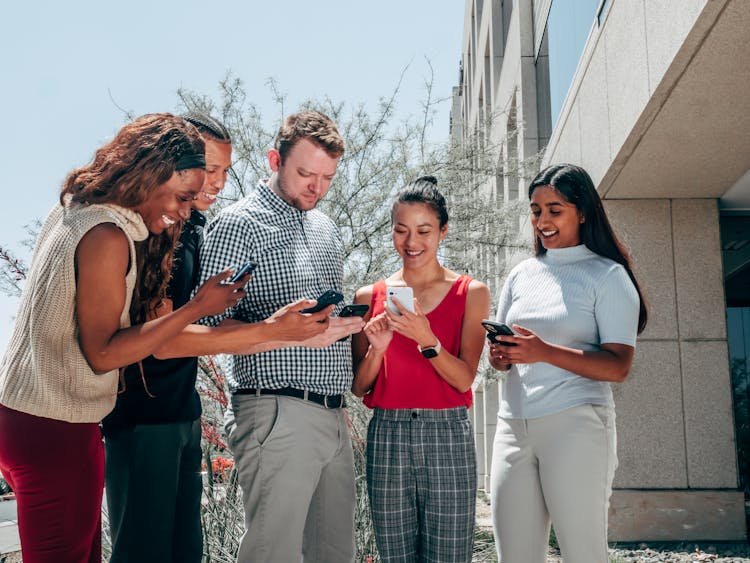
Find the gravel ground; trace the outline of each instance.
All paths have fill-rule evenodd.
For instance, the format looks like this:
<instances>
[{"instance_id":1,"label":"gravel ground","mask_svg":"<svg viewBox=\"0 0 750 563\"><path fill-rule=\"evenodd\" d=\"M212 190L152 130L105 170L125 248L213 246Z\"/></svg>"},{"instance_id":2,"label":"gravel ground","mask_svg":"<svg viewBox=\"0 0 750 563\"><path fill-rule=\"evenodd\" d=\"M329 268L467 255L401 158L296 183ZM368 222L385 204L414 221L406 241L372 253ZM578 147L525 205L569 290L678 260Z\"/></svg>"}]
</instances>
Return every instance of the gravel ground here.
<instances>
[{"instance_id":1,"label":"gravel ground","mask_svg":"<svg viewBox=\"0 0 750 563\"><path fill-rule=\"evenodd\" d=\"M609 563L750 563L750 543L713 543L707 542L691 543L663 543L611 544L609 552ZM491 518L489 506L481 492L477 499L477 532L475 538L475 553L474 562L497 562L492 535ZM563 561L558 550L550 548L546 563L562 563Z\"/></svg>"},{"instance_id":2,"label":"gravel ground","mask_svg":"<svg viewBox=\"0 0 750 563\"><path fill-rule=\"evenodd\" d=\"M701 563L705 562L718 563L750 563L750 546L746 543L662 543L656 544L618 545L609 549L609 563ZM550 550L547 560L548 563L561 563L562 559L557 550Z\"/></svg>"}]
</instances>

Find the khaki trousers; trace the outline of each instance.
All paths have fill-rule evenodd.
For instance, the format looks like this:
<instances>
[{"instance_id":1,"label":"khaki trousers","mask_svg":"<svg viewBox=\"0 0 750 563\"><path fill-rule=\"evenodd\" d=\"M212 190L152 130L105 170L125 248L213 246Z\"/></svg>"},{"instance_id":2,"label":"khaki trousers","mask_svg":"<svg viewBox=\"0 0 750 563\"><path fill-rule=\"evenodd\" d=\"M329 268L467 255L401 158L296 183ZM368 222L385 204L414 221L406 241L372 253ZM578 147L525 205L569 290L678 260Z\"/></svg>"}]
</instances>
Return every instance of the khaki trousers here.
<instances>
[{"instance_id":1,"label":"khaki trousers","mask_svg":"<svg viewBox=\"0 0 750 563\"><path fill-rule=\"evenodd\" d=\"M615 418L614 410L608 407L586 404L544 417L529 419L499 419L494 444L491 474L491 501L495 539L500 563L544 563L551 521L565 563L604 563L608 562L607 543L607 522L609 501L614 474L617 464Z\"/></svg>"},{"instance_id":2,"label":"khaki trousers","mask_svg":"<svg viewBox=\"0 0 750 563\"><path fill-rule=\"evenodd\" d=\"M328 409L311 402L285 396L269 395L260 396L235 394L230 401L234 419L227 417L228 444L234 454L243 495L246 531L241 540L238 557L239 563L309 563L351 563L354 559L354 510L355 496L353 452L344 409Z\"/></svg>"}]
</instances>

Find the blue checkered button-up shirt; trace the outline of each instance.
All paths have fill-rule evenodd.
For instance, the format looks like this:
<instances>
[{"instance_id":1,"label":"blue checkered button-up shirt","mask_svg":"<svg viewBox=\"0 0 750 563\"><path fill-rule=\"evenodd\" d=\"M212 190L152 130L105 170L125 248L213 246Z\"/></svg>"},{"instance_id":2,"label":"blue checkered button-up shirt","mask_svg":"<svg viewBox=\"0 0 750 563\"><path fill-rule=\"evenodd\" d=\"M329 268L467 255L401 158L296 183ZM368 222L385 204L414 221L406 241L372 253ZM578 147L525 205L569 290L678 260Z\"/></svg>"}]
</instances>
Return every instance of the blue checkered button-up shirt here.
<instances>
[{"instance_id":1,"label":"blue checkered button-up shirt","mask_svg":"<svg viewBox=\"0 0 750 563\"><path fill-rule=\"evenodd\" d=\"M315 299L327 289L341 290L343 275L343 245L339 231L329 218L318 210L300 211L290 206L268 188L265 183L260 182L255 190L246 197L225 209L207 226L200 256L201 271L200 283L228 266L238 267L249 259L257 262L258 266L246 287L247 295L234 307L226 310L224 314L202 319L201 323L214 327L227 318L256 322L268 317L282 306L302 298ZM228 376L230 390L249 388L275 388L290 387L325 394L339 394L349 389L352 381L351 351L349 341L343 341L322 349L292 347L246 356L233 356L232 369Z\"/></svg>"}]
</instances>

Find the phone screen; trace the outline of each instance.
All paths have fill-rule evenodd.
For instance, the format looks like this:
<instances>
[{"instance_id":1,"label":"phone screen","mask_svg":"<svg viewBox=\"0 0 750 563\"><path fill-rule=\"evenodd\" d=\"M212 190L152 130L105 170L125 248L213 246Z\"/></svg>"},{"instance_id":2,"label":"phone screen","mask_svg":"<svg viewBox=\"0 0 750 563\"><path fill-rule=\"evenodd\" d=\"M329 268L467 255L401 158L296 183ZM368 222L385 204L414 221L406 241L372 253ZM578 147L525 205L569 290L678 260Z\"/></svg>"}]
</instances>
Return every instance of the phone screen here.
<instances>
[{"instance_id":1,"label":"phone screen","mask_svg":"<svg viewBox=\"0 0 750 563\"><path fill-rule=\"evenodd\" d=\"M413 293L413 289L410 287L396 286L386 286L386 303L391 312L397 315L401 314L392 299L395 297L404 308L413 313L414 312Z\"/></svg>"}]
</instances>

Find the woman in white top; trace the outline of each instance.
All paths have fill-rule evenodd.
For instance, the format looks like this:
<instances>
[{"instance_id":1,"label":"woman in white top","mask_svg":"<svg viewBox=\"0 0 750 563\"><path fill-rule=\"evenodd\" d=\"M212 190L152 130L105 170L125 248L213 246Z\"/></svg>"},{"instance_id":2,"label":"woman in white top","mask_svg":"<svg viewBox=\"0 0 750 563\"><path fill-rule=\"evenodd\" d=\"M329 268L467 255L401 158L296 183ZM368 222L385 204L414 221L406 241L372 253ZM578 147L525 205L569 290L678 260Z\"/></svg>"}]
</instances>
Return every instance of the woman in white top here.
<instances>
[{"instance_id":1,"label":"woman in white top","mask_svg":"<svg viewBox=\"0 0 750 563\"><path fill-rule=\"evenodd\" d=\"M493 454L491 496L495 539L501 563L544 563L551 522L565 561L580 563L607 562L607 512L617 458L614 405L609 382L623 382L632 364L636 335L644 329L648 318L645 300L631 267L629 256L614 234L591 178L581 167L564 164L549 166L535 177L529 187L532 226L534 231L535 256L516 266L507 278L498 303L497 320L512 326L515 336L498 336L498 343L490 345L490 361L495 369L507 372L502 381L502 394Z\"/></svg>"}]
</instances>

